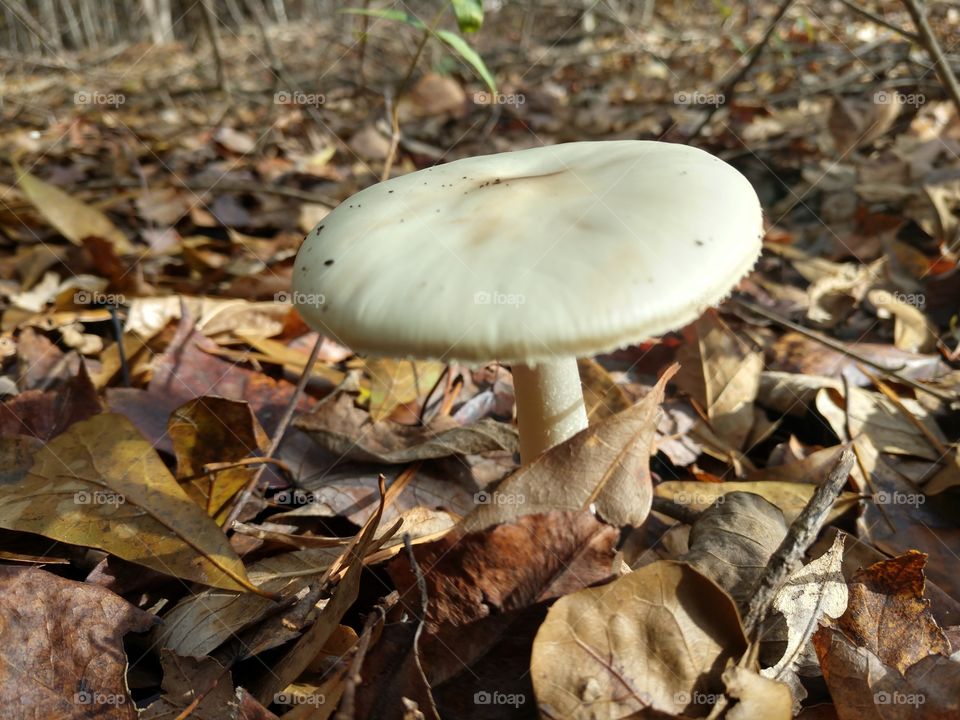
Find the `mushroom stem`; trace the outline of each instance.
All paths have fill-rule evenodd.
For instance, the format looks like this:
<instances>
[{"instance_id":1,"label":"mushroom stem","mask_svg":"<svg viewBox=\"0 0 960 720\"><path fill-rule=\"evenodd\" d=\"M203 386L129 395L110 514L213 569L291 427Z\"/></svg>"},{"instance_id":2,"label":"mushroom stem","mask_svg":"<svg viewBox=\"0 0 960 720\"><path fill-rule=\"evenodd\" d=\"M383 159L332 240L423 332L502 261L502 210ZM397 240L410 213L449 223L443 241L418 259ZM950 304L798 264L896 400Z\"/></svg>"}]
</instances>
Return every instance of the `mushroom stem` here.
<instances>
[{"instance_id":1,"label":"mushroom stem","mask_svg":"<svg viewBox=\"0 0 960 720\"><path fill-rule=\"evenodd\" d=\"M517 364L512 366L517 407L521 461L526 466L546 450L561 443L578 432L586 428L588 424L576 358L564 358L531 365Z\"/></svg>"}]
</instances>

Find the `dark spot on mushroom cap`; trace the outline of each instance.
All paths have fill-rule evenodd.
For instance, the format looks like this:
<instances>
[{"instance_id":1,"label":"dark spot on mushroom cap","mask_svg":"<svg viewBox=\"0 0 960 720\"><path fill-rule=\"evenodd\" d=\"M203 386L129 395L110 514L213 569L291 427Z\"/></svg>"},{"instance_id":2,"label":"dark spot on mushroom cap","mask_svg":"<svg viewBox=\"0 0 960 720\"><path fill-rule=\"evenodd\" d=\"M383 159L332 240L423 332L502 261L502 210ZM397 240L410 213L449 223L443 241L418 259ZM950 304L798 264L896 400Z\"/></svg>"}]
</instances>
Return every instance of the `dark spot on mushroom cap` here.
<instances>
[{"instance_id":1,"label":"dark spot on mushroom cap","mask_svg":"<svg viewBox=\"0 0 960 720\"><path fill-rule=\"evenodd\" d=\"M334 260L333 259L329 259L324 262L325 267L326 266L330 266L334 264Z\"/></svg>"},{"instance_id":2,"label":"dark spot on mushroom cap","mask_svg":"<svg viewBox=\"0 0 960 720\"><path fill-rule=\"evenodd\" d=\"M318 225L316 229L316 233L318 234L324 229L325 225L321 224L322 225Z\"/></svg>"},{"instance_id":3,"label":"dark spot on mushroom cap","mask_svg":"<svg viewBox=\"0 0 960 720\"><path fill-rule=\"evenodd\" d=\"M695 239L695 241L694 241L697 246L703 246L704 244L703 240Z\"/></svg>"},{"instance_id":4,"label":"dark spot on mushroom cap","mask_svg":"<svg viewBox=\"0 0 960 720\"><path fill-rule=\"evenodd\" d=\"M391 189L392 190L388 190L388 193L392 193L391 194L395 191Z\"/></svg>"}]
</instances>

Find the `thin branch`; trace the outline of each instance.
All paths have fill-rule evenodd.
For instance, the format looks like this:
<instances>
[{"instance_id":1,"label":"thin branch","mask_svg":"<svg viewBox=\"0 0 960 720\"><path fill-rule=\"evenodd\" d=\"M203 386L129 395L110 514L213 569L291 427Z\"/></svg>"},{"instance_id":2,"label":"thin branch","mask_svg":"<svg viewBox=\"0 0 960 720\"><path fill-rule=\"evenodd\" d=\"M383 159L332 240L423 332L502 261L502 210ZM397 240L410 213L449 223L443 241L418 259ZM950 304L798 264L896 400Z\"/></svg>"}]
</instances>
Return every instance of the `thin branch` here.
<instances>
[{"instance_id":1,"label":"thin branch","mask_svg":"<svg viewBox=\"0 0 960 720\"><path fill-rule=\"evenodd\" d=\"M738 298L733 301L744 308L782 326L795 331L857 361L874 368L898 382L933 396L940 400L949 403L955 402L958 398L941 391L928 387L887 367L849 347L843 343L823 334L805 327L751 302Z\"/></svg>"},{"instance_id":2,"label":"thin branch","mask_svg":"<svg viewBox=\"0 0 960 720\"><path fill-rule=\"evenodd\" d=\"M779 590L788 577L800 564L807 550L816 538L853 467L855 459L853 452L847 447L843 452L823 484L818 487L809 501L790 527L784 539L771 557L765 570L750 595L750 599L744 621L744 627L749 638L754 636L770 609Z\"/></svg>"},{"instance_id":3,"label":"thin branch","mask_svg":"<svg viewBox=\"0 0 960 720\"><path fill-rule=\"evenodd\" d=\"M299 399L304 391L320 349L324 336L318 336L295 389L271 440L270 445L266 452L266 457L274 457L293 418ZM267 466L265 462L257 470L247 483L238 497L223 525L225 530L229 530L237 518L242 509L251 498L258 486L261 476Z\"/></svg>"},{"instance_id":4,"label":"thin branch","mask_svg":"<svg viewBox=\"0 0 960 720\"><path fill-rule=\"evenodd\" d=\"M919 35L918 41L926 50L931 57L938 77L954 104L960 116L960 85L929 23L923 8L918 0L903 0L904 4L914 23Z\"/></svg>"}]
</instances>

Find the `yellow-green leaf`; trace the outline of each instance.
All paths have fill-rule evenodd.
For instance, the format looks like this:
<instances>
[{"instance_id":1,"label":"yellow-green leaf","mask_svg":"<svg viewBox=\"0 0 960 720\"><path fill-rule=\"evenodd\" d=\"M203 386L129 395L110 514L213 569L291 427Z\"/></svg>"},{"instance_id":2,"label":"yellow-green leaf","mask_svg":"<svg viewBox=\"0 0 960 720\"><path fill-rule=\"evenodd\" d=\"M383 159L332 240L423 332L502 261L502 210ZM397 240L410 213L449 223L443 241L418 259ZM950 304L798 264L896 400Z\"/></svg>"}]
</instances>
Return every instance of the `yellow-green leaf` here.
<instances>
[{"instance_id":1,"label":"yellow-green leaf","mask_svg":"<svg viewBox=\"0 0 960 720\"><path fill-rule=\"evenodd\" d=\"M225 589L259 591L249 580L242 563L217 525L191 500L170 473L151 444L137 430L125 416L114 414L101 414L73 425L38 452L28 474L18 482L0 485L0 528L35 533L63 542L100 549L124 559L182 579Z\"/></svg>"},{"instance_id":2,"label":"yellow-green leaf","mask_svg":"<svg viewBox=\"0 0 960 720\"><path fill-rule=\"evenodd\" d=\"M125 254L133 251L133 247L124 233L114 225L103 212L86 204L53 185L45 182L26 171L16 167L18 175L18 185L27 198L51 225L66 238L77 245L82 245L85 238L96 237L104 238L111 243L118 254Z\"/></svg>"}]
</instances>

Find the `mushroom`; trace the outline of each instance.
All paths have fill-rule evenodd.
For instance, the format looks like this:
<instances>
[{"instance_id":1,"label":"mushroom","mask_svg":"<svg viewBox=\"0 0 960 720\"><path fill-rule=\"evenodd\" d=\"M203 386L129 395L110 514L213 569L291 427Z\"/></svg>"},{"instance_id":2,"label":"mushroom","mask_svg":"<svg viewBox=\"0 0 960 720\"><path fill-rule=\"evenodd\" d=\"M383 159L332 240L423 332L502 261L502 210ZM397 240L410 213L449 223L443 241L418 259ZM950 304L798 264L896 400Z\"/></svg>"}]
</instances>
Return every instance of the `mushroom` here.
<instances>
[{"instance_id":1,"label":"mushroom","mask_svg":"<svg viewBox=\"0 0 960 720\"><path fill-rule=\"evenodd\" d=\"M362 190L341 203L306 238L294 264L293 299L306 323L357 351L381 355L510 364L514 376L522 463L526 463L588 426L576 358L606 352L681 327L724 298L758 259L763 232L760 203L748 180L728 164L694 147L647 141L600 141L571 143L463 159L393 178Z\"/></svg>"}]
</instances>

